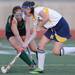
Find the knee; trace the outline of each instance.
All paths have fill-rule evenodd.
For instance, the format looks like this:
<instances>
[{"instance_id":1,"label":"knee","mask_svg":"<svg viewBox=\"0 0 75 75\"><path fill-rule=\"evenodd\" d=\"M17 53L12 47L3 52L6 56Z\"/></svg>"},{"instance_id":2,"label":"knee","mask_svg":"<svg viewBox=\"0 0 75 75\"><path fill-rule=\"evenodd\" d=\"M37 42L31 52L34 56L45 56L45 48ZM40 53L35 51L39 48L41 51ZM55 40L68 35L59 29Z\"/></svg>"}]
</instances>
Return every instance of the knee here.
<instances>
[{"instance_id":1,"label":"knee","mask_svg":"<svg viewBox=\"0 0 75 75\"><path fill-rule=\"evenodd\" d=\"M38 47L40 50L44 50L45 45L41 44L40 43Z\"/></svg>"},{"instance_id":2,"label":"knee","mask_svg":"<svg viewBox=\"0 0 75 75\"><path fill-rule=\"evenodd\" d=\"M36 52L37 50L37 48L31 48L29 49L33 52Z\"/></svg>"},{"instance_id":3,"label":"knee","mask_svg":"<svg viewBox=\"0 0 75 75\"><path fill-rule=\"evenodd\" d=\"M44 49L36 48L38 49L37 52L40 53L45 53L45 50Z\"/></svg>"},{"instance_id":4,"label":"knee","mask_svg":"<svg viewBox=\"0 0 75 75\"><path fill-rule=\"evenodd\" d=\"M60 55L60 50L58 50L54 49L53 52L54 55L60 56L61 54Z\"/></svg>"},{"instance_id":5,"label":"knee","mask_svg":"<svg viewBox=\"0 0 75 75\"><path fill-rule=\"evenodd\" d=\"M33 46L34 47L30 46L29 47L32 52L36 52L37 51L37 47Z\"/></svg>"}]
</instances>

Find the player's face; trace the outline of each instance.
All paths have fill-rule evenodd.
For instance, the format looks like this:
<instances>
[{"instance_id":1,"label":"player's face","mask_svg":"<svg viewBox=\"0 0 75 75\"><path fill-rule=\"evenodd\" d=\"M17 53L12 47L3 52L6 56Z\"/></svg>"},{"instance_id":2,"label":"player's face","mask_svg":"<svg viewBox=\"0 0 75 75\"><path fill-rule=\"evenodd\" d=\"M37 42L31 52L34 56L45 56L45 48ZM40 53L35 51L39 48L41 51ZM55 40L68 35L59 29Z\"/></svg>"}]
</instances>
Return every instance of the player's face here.
<instances>
[{"instance_id":1,"label":"player's face","mask_svg":"<svg viewBox=\"0 0 75 75\"><path fill-rule=\"evenodd\" d=\"M18 9L14 15L17 20L20 21L22 20L22 12L19 8L19 11Z\"/></svg>"},{"instance_id":2,"label":"player's face","mask_svg":"<svg viewBox=\"0 0 75 75\"><path fill-rule=\"evenodd\" d=\"M24 15L31 16L30 11L31 13L31 9L29 8L23 8L23 12L26 14Z\"/></svg>"}]
</instances>

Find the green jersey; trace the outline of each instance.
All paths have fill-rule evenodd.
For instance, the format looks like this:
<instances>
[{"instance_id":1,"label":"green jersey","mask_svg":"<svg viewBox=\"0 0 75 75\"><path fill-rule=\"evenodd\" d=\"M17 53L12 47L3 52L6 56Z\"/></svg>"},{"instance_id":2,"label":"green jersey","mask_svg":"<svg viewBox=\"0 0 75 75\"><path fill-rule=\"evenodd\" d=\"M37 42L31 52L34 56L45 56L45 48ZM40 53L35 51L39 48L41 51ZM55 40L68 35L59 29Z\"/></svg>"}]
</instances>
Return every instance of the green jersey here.
<instances>
[{"instance_id":1,"label":"green jersey","mask_svg":"<svg viewBox=\"0 0 75 75\"><path fill-rule=\"evenodd\" d=\"M25 36L26 34L26 33L25 20L24 22L23 18L21 22L17 22L17 28L20 36ZM14 34L11 29L11 20L10 22L11 16L9 16L7 20L6 27L6 35L7 39L8 39L13 36L14 36Z\"/></svg>"},{"instance_id":2,"label":"green jersey","mask_svg":"<svg viewBox=\"0 0 75 75\"><path fill-rule=\"evenodd\" d=\"M17 27L19 32L22 30L25 30L25 22L22 18L22 21L19 23L17 23ZM11 29L11 25L10 20L11 16L9 16L7 20L6 27L6 32L12 32Z\"/></svg>"}]
</instances>

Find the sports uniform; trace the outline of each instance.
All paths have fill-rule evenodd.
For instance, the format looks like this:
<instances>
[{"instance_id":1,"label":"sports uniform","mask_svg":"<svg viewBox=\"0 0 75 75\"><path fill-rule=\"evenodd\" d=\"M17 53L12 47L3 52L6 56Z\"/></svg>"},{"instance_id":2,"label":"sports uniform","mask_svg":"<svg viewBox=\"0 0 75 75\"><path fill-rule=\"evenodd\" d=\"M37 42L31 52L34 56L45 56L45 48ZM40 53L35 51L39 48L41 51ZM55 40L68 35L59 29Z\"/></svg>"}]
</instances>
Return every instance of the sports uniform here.
<instances>
[{"instance_id":1,"label":"sports uniform","mask_svg":"<svg viewBox=\"0 0 75 75\"><path fill-rule=\"evenodd\" d=\"M25 36L26 34L25 22L22 18L22 21L19 23L18 21L17 28L20 35L21 36ZM6 28L6 36L9 41L9 38L13 36L14 36L14 35L11 29L11 24L10 20L11 16L9 16L7 21ZM20 58L30 66L31 66L32 69L33 67L33 63L25 51L22 51L21 56L20 54Z\"/></svg>"},{"instance_id":2,"label":"sports uniform","mask_svg":"<svg viewBox=\"0 0 75 75\"><path fill-rule=\"evenodd\" d=\"M11 25L10 20L11 16L9 16L7 21L6 28L6 36L8 40L11 36L15 36L14 35L11 29ZM20 36L22 36L26 35L25 23L23 19L22 20L21 22L17 24L17 26Z\"/></svg>"},{"instance_id":3,"label":"sports uniform","mask_svg":"<svg viewBox=\"0 0 75 75\"><path fill-rule=\"evenodd\" d=\"M46 33L44 35L49 39L55 40L56 41L63 42L70 38L71 37L69 28L68 24L64 18L63 18L61 14L60 14L54 10L50 9L51 8L42 7L38 6L40 7L36 7L34 11L35 18L36 20L41 19L42 21L42 17L38 14L42 11L47 14L49 15L49 20L44 26L44 28L48 29Z\"/></svg>"},{"instance_id":4,"label":"sports uniform","mask_svg":"<svg viewBox=\"0 0 75 75\"><path fill-rule=\"evenodd\" d=\"M36 30L41 29L42 26L48 30L45 32L43 37L42 37L40 42L39 45L38 52L37 50L38 54L37 56L38 58L38 68L37 68L30 72L30 73L35 74L40 73L44 71L44 67L45 55L45 50L44 49L45 45L50 41L48 39L57 41L55 43L55 47L57 43L58 45L58 46L55 50L56 54L59 55L61 54L60 51L59 47L60 49L63 42L64 42L71 37L68 23L66 21L61 14L60 14L54 10L50 9L51 8L43 7L39 6L34 8L35 3L30 1L27 1L23 3L22 8L23 8L25 13L26 13L27 16L31 17L32 15L33 19L33 23L34 29L36 26ZM43 16L44 18L47 13L47 17L45 18L48 18L44 20ZM30 14L29 11L29 10L31 10ZM45 14L42 14L43 11ZM59 51L57 51L58 48Z\"/></svg>"}]
</instances>

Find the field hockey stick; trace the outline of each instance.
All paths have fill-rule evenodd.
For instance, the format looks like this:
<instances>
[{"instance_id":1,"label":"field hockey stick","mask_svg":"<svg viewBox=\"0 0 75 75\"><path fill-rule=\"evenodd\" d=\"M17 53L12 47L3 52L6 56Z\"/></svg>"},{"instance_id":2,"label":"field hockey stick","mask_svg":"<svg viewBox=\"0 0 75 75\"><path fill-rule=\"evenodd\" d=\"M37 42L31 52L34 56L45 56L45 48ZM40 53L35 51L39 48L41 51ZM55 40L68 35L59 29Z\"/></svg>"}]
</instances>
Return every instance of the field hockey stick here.
<instances>
[{"instance_id":1,"label":"field hockey stick","mask_svg":"<svg viewBox=\"0 0 75 75\"><path fill-rule=\"evenodd\" d=\"M21 51L20 53L18 53L12 61L6 66L2 66L1 69L2 73L7 73L8 71L11 67L12 65L13 67L13 65L19 57L21 55ZM28 44L32 41L30 40L32 39L28 40Z\"/></svg>"},{"instance_id":2,"label":"field hockey stick","mask_svg":"<svg viewBox=\"0 0 75 75\"><path fill-rule=\"evenodd\" d=\"M2 73L7 73L8 71L13 65L19 57L21 55L21 51L20 53L18 53L12 61L6 66L2 66L1 69Z\"/></svg>"}]
</instances>

